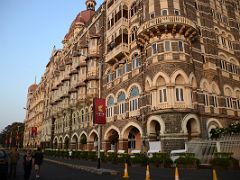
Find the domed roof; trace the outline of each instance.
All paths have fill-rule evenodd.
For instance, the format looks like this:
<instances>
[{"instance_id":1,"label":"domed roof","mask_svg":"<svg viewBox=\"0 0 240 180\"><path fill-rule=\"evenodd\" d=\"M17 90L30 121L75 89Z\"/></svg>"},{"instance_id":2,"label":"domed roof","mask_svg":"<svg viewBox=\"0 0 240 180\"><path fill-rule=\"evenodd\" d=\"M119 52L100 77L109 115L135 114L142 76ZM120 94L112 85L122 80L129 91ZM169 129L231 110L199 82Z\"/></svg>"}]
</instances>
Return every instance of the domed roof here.
<instances>
[{"instance_id":1,"label":"domed roof","mask_svg":"<svg viewBox=\"0 0 240 180\"><path fill-rule=\"evenodd\" d=\"M82 17L81 13L79 13L76 18L74 22L74 24L79 25L77 24L85 25L85 23L86 23L84 18Z\"/></svg>"},{"instance_id":2,"label":"domed roof","mask_svg":"<svg viewBox=\"0 0 240 180\"><path fill-rule=\"evenodd\" d=\"M29 93L33 92L37 89L38 85L36 83L32 84L30 87L29 85L28 91Z\"/></svg>"}]
</instances>

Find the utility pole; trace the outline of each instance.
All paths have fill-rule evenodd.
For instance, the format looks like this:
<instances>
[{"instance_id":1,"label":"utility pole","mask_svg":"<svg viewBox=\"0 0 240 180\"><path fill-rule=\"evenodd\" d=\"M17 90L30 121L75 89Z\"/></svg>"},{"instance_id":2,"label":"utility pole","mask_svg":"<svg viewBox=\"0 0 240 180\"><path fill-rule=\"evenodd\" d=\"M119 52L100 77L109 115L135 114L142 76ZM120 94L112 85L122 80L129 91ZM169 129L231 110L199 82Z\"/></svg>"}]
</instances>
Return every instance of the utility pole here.
<instances>
[{"instance_id":1,"label":"utility pole","mask_svg":"<svg viewBox=\"0 0 240 180\"><path fill-rule=\"evenodd\" d=\"M20 126L17 126L18 129L17 130L16 143L17 148L19 149L19 141L20 139L19 134L19 130Z\"/></svg>"}]
</instances>

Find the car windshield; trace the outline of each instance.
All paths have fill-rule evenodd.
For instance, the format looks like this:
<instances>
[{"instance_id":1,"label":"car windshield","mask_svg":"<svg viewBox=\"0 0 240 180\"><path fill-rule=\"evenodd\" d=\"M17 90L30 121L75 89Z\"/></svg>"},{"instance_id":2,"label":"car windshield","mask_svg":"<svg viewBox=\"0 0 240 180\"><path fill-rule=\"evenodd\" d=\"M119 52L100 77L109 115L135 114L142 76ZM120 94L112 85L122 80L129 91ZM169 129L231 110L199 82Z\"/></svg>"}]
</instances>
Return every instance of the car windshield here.
<instances>
[{"instance_id":1,"label":"car windshield","mask_svg":"<svg viewBox=\"0 0 240 180\"><path fill-rule=\"evenodd\" d=\"M5 157L5 152L0 150L0 158Z\"/></svg>"}]
</instances>

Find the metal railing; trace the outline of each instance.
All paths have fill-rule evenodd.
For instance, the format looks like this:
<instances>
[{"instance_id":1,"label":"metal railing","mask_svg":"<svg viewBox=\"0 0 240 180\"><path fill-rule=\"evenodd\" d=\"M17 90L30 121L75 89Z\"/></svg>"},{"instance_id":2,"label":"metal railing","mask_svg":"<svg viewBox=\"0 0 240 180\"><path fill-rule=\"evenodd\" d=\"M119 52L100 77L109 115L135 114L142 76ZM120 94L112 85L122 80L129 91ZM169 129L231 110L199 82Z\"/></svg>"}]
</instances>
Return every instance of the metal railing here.
<instances>
[{"instance_id":1,"label":"metal railing","mask_svg":"<svg viewBox=\"0 0 240 180\"><path fill-rule=\"evenodd\" d=\"M233 136L228 136L215 140L203 140L201 141L197 140L193 140L186 143L187 144L188 152L194 153L196 158L197 158L200 160L201 164L210 164L210 162L214 157L214 153L219 152L229 153L233 153L232 157L236 159L240 160L240 135L231 135Z\"/></svg>"}]
</instances>

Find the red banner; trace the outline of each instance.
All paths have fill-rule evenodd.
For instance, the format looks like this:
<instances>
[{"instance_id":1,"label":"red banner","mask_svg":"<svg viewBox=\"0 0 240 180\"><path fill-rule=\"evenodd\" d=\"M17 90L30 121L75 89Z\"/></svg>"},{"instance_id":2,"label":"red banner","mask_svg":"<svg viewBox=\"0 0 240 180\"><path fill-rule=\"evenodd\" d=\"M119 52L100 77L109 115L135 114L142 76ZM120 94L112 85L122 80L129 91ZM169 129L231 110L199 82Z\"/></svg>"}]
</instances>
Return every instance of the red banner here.
<instances>
[{"instance_id":1,"label":"red banner","mask_svg":"<svg viewBox=\"0 0 240 180\"><path fill-rule=\"evenodd\" d=\"M6 137L5 142L6 146L8 143L8 137Z\"/></svg>"},{"instance_id":2,"label":"red banner","mask_svg":"<svg viewBox=\"0 0 240 180\"><path fill-rule=\"evenodd\" d=\"M32 131L31 134L32 138L35 138L37 135L37 127L32 127Z\"/></svg>"},{"instance_id":3,"label":"red banner","mask_svg":"<svg viewBox=\"0 0 240 180\"><path fill-rule=\"evenodd\" d=\"M96 124L106 124L106 104L105 99L97 98L95 98L93 104L93 122Z\"/></svg>"},{"instance_id":4,"label":"red banner","mask_svg":"<svg viewBox=\"0 0 240 180\"><path fill-rule=\"evenodd\" d=\"M18 133L16 135L16 141L19 141L20 137Z\"/></svg>"}]
</instances>

